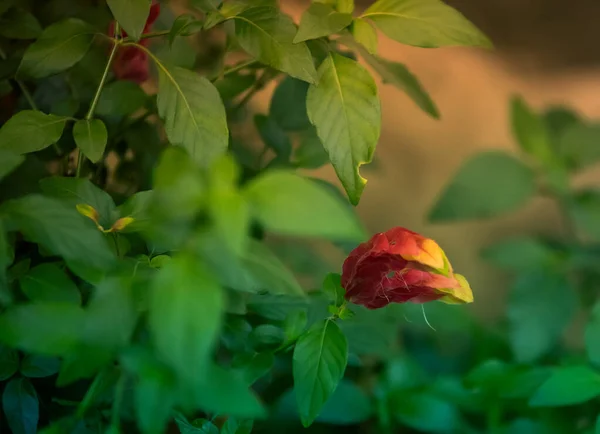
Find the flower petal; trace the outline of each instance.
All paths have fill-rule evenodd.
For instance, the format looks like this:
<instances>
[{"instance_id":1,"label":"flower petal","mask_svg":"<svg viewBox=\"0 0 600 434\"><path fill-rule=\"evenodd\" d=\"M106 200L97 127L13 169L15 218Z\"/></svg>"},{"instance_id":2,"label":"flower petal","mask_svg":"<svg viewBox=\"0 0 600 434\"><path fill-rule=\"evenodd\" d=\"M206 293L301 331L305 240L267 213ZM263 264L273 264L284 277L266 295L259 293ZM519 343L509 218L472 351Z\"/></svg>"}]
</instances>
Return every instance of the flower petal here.
<instances>
[{"instance_id":1,"label":"flower petal","mask_svg":"<svg viewBox=\"0 0 600 434\"><path fill-rule=\"evenodd\" d=\"M438 289L438 291L445 294L440 300L441 301L447 304L460 304L471 303L474 299L471 287L465 277L459 274L454 274L455 279L459 284L458 288Z\"/></svg>"}]
</instances>

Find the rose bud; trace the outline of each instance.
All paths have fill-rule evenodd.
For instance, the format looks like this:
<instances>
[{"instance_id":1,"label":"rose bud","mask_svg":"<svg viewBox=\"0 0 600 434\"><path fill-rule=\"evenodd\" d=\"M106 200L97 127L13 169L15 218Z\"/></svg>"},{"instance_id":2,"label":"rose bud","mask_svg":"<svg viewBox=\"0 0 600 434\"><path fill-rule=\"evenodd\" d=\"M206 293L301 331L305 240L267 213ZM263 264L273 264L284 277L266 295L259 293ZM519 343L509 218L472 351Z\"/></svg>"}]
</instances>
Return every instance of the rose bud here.
<instances>
[{"instance_id":1,"label":"rose bud","mask_svg":"<svg viewBox=\"0 0 600 434\"><path fill-rule=\"evenodd\" d=\"M341 283L345 291L345 300L372 309L382 308L390 303L423 303L437 300L451 304L469 303L473 301L473 295L469 284L462 275L454 273L446 255L436 242L404 228L396 227L384 233L375 234L368 242L361 244L351 252L344 263Z\"/></svg>"}]
</instances>

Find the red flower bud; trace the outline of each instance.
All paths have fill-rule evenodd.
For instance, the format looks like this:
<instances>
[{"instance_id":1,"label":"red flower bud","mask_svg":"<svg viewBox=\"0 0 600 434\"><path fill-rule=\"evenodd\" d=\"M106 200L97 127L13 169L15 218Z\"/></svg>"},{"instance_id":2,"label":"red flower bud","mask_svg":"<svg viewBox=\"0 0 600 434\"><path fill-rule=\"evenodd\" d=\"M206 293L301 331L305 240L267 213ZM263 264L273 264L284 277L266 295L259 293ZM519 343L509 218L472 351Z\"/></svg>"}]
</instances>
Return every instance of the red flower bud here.
<instances>
[{"instance_id":1,"label":"red flower bud","mask_svg":"<svg viewBox=\"0 0 600 434\"><path fill-rule=\"evenodd\" d=\"M391 302L400 303L408 302L421 303L438 300L452 304L473 302L473 295L468 283L464 277L454 273L443 251L436 242L404 228L396 227L384 233L376 234L367 242L360 245L352 251L343 264L342 285L346 292L345 296L348 301L373 309L384 307Z\"/></svg>"}]
</instances>

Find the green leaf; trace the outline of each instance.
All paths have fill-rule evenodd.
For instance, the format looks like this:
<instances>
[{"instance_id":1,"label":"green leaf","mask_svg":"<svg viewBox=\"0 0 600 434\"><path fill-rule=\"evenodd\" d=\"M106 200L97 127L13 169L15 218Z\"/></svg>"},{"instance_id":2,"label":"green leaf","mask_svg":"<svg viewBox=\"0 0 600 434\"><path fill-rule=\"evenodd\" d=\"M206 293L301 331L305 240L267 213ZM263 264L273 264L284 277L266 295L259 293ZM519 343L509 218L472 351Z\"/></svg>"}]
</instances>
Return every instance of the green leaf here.
<instances>
[{"instance_id":1,"label":"green leaf","mask_svg":"<svg viewBox=\"0 0 600 434\"><path fill-rule=\"evenodd\" d=\"M249 342L252 348L257 352L272 350L276 349L280 345L282 344L285 339L285 335L283 329L271 324L261 324L254 328L251 332L248 337Z\"/></svg>"},{"instance_id":2,"label":"green leaf","mask_svg":"<svg viewBox=\"0 0 600 434\"><path fill-rule=\"evenodd\" d=\"M590 237L595 240L600 239L600 226L598 223L598 216L600 216L600 191L587 189L582 191L575 193L570 204L570 214L575 223L576 227L581 230Z\"/></svg>"},{"instance_id":3,"label":"green leaf","mask_svg":"<svg viewBox=\"0 0 600 434\"><path fill-rule=\"evenodd\" d=\"M9 9L8 13L4 14L0 20L0 35L10 39L36 39L42 32L42 28L35 16L23 9L17 7Z\"/></svg>"},{"instance_id":4,"label":"green leaf","mask_svg":"<svg viewBox=\"0 0 600 434\"><path fill-rule=\"evenodd\" d=\"M0 344L0 381L4 381L11 377L19 368L19 356L18 352L14 349Z\"/></svg>"},{"instance_id":5,"label":"green leaf","mask_svg":"<svg viewBox=\"0 0 600 434\"><path fill-rule=\"evenodd\" d=\"M368 18L385 34L392 39L401 43L418 47L429 48L449 46L477 46L491 49L492 45L487 37L460 13L440 0L378 0L364 12L361 18Z\"/></svg>"},{"instance_id":6,"label":"green leaf","mask_svg":"<svg viewBox=\"0 0 600 434\"><path fill-rule=\"evenodd\" d=\"M233 99L249 89L256 82L256 76L252 73L247 74L235 73L231 73L215 82L215 86L224 101Z\"/></svg>"},{"instance_id":7,"label":"green leaf","mask_svg":"<svg viewBox=\"0 0 600 434\"><path fill-rule=\"evenodd\" d=\"M336 11L331 7L325 4L319 3L313 3L305 12L302 16L298 31L292 42L297 43L312 39L316 39L336 33L349 26L352 21L352 15L348 13L341 13Z\"/></svg>"},{"instance_id":8,"label":"green leaf","mask_svg":"<svg viewBox=\"0 0 600 434\"><path fill-rule=\"evenodd\" d=\"M221 429L221 434L251 434L253 426L253 420L240 420L235 418L229 417L224 424Z\"/></svg>"},{"instance_id":9,"label":"green leaf","mask_svg":"<svg viewBox=\"0 0 600 434\"><path fill-rule=\"evenodd\" d=\"M292 149L292 145L289 137L278 125L273 118L258 114L254 116L254 123L265 145L273 150L279 159L283 161L288 161L291 155Z\"/></svg>"},{"instance_id":10,"label":"green leaf","mask_svg":"<svg viewBox=\"0 0 600 434\"><path fill-rule=\"evenodd\" d=\"M498 267L513 271L529 271L542 268L556 264L559 260L555 252L540 240L529 237L522 237L518 238L508 238L485 248L482 253L483 258Z\"/></svg>"},{"instance_id":11,"label":"green leaf","mask_svg":"<svg viewBox=\"0 0 600 434\"><path fill-rule=\"evenodd\" d=\"M208 80L195 72L178 67L168 69L160 65L159 89L157 103L159 114L165 123L165 129L167 136L172 144L185 147L194 160L205 166L209 166L212 161L227 150L228 142L228 132L225 109L217 90Z\"/></svg>"},{"instance_id":12,"label":"green leaf","mask_svg":"<svg viewBox=\"0 0 600 434\"><path fill-rule=\"evenodd\" d=\"M117 116L127 116L131 115L137 110L142 108L149 98L140 86L133 82L122 80L118 80L110 83L104 87L98 101L95 113L99 116L110 118Z\"/></svg>"},{"instance_id":13,"label":"green leaf","mask_svg":"<svg viewBox=\"0 0 600 434\"><path fill-rule=\"evenodd\" d=\"M296 33L296 28L291 18L282 14L276 7L253 7L232 18L235 20L235 30L240 46L247 52L261 62L288 74L293 77L312 83L316 82L317 76L311 55L305 43L294 44L293 40Z\"/></svg>"},{"instance_id":14,"label":"green leaf","mask_svg":"<svg viewBox=\"0 0 600 434\"><path fill-rule=\"evenodd\" d=\"M244 192L251 206L252 212L256 217L268 230L278 233L290 235L320 237L336 240L363 241L364 233L358 220L351 210L335 196L314 182L292 173L272 170L252 180L246 187Z\"/></svg>"},{"instance_id":15,"label":"green leaf","mask_svg":"<svg viewBox=\"0 0 600 434\"><path fill-rule=\"evenodd\" d=\"M360 388L353 383L345 380L341 380L330 399L325 404L316 420L317 422L336 425L356 425L367 421L373 416L374 410L371 400Z\"/></svg>"},{"instance_id":16,"label":"green leaf","mask_svg":"<svg viewBox=\"0 0 600 434\"><path fill-rule=\"evenodd\" d=\"M308 304L306 298L296 296L284 295L262 294L257 294L250 297L247 305L249 311L268 319L279 321L283 321L293 312L300 308L306 308Z\"/></svg>"},{"instance_id":17,"label":"green leaf","mask_svg":"<svg viewBox=\"0 0 600 434\"><path fill-rule=\"evenodd\" d=\"M581 169L596 163L600 160L600 153L598 144L600 141L600 123L595 122L591 123L575 122L566 128L559 136L557 142L558 149L562 157L569 166L575 169Z\"/></svg>"},{"instance_id":18,"label":"green leaf","mask_svg":"<svg viewBox=\"0 0 600 434\"><path fill-rule=\"evenodd\" d=\"M532 110L522 98L518 97L513 97L511 104L511 113L512 131L521 149L543 163L547 163L552 161L554 157L549 135L545 121Z\"/></svg>"},{"instance_id":19,"label":"green leaf","mask_svg":"<svg viewBox=\"0 0 600 434\"><path fill-rule=\"evenodd\" d=\"M117 209L118 214L122 217L130 217L135 220L127 226L122 232L134 232L143 230L147 227L147 223L150 221L149 211L154 192L150 190L148 191L144 191L138 192L129 197L126 202L119 206Z\"/></svg>"},{"instance_id":20,"label":"green leaf","mask_svg":"<svg viewBox=\"0 0 600 434\"><path fill-rule=\"evenodd\" d=\"M57 200L39 195L30 195L6 203L4 209L21 232L30 240L39 244L45 249L70 261L70 260L101 269L107 269L114 264L115 258L102 234L89 219L82 216L73 208L69 207Z\"/></svg>"},{"instance_id":21,"label":"green leaf","mask_svg":"<svg viewBox=\"0 0 600 434\"><path fill-rule=\"evenodd\" d=\"M382 78L384 84L389 84L394 86L405 92L418 107L435 119L439 119L440 115L437 107L429 95L423 88L417 77L410 72L405 65L395 62L389 61L380 57L368 55L364 57L368 63Z\"/></svg>"},{"instance_id":22,"label":"green leaf","mask_svg":"<svg viewBox=\"0 0 600 434\"><path fill-rule=\"evenodd\" d=\"M175 258L159 271L154 281L150 301L149 324L152 338L157 351L163 361L173 368L182 381L190 382L196 387L206 374L221 326L224 303L224 298L220 287L203 265L190 256L183 255Z\"/></svg>"},{"instance_id":23,"label":"green leaf","mask_svg":"<svg viewBox=\"0 0 600 434\"><path fill-rule=\"evenodd\" d=\"M79 337L77 333L83 326L85 317L84 312L81 308L72 304L58 303L36 303L38 304L20 305L12 308L0 315L0 340L10 346L19 348L26 351L47 355L62 355L70 351L77 343Z\"/></svg>"},{"instance_id":24,"label":"green leaf","mask_svg":"<svg viewBox=\"0 0 600 434\"><path fill-rule=\"evenodd\" d=\"M309 427L318 415L325 404L334 392L343 376L347 364L348 354L348 345L344 335L335 322L328 320L317 323L301 336L296 345L293 358L293 369L294 385L299 412L302 423L305 427Z\"/></svg>"},{"instance_id":25,"label":"green leaf","mask_svg":"<svg viewBox=\"0 0 600 434\"><path fill-rule=\"evenodd\" d=\"M292 342L296 340L304 331L306 327L307 323L307 314L305 310L297 310L290 315L286 318L283 325L286 342Z\"/></svg>"},{"instance_id":26,"label":"green leaf","mask_svg":"<svg viewBox=\"0 0 600 434\"><path fill-rule=\"evenodd\" d=\"M155 434L163 433L170 418L175 399L176 381L171 371L157 361L149 351L141 348L133 348L125 353L121 359L124 367L129 371L136 374L137 378L134 391L134 399L135 409L138 425L143 433Z\"/></svg>"},{"instance_id":27,"label":"green leaf","mask_svg":"<svg viewBox=\"0 0 600 434\"><path fill-rule=\"evenodd\" d=\"M108 134L105 124L99 119L92 119L90 120L80 120L75 123L73 127L73 137L77 146L92 163L96 163L102 159L108 140Z\"/></svg>"},{"instance_id":28,"label":"green leaf","mask_svg":"<svg viewBox=\"0 0 600 434\"><path fill-rule=\"evenodd\" d=\"M55 23L46 28L37 40L28 47L21 62L17 74L39 79L65 70L71 67L82 59L88 51L94 38L95 30L85 22L75 18L68 19Z\"/></svg>"},{"instance_id":29,"label":"green leaf","mask_svg":"<svg viewBox=\"0 0 600 434\"><path fill-rule=\"evenodd\" d=\"M6 420L13 434L33 434L37 433L37 426L39 418L39 405L36 391L29 381L25 378L15 378L7 384L2 396L2 405Z\"/></svg>"},{"instance_id":30,"label":"green leaf","mask_svg":"<svg viewBox=\"0 0 600 434\"><path fill-rule=\"evenodd\" d=\"M393 402L394 415L401 424L425 432L455 432L459 429L460 423L459 414L456 408L451 404L435 396L425 393L402 396L397 397Z\"/></svg>"},{"instance_id":31,"label":"green leaf","mask_svg":"<svg viewBox=\"0 0 600 434\"><path fill-rule=\"evenodd\" d=\"M552 349L573 317L577 303L576 294L564 276L556 274L551 271L538 271L521 275L515 283L510 297L507 315L510 329L509 334L510 342L515 359L519 362L529 363L536 360Z\"/></svg>"},{"instance_id":32,"label":"green leaf","mask_svg":"<svg viewBox=\"0 0 600 434\"><path fill-rule=\"evenodd\" d=\"M32 268L28 273L19 280L22 292L33 302L57 302L72 303L77 305L81 305L81 297L79 290L75 284L60 267L52 263L45 263Z\"/></svg>"},{"instance_id":33,"label":"green leaf","mask_svg":"<svg viewBox=\"0 0 600 434\"><path fill-rule=\"evenodd\" d=\"M329 273L324 279L322 287L323 291L328 297L336 306L340 306L344 303L345 297L345 291L341 284L341 275L336 273Z\"/></svg>"},{"instance_id":34,"label":"green leaf","mask_svg":"<svg viewBox=\"0 0 600 434\"><path fill-rule=\"evenodd\" d=\"M270 373L273 367L275 359L273 352L264 352L262 353L241 353L235 356L232 362L231 366L238 371L242 372L243 377L247 384L252 385L261 378Z\"/></svg>"},{"instance_id":35,"label":"green leaf","mask_svg":"<svg viewBox=\"0 0 600 434\"><path fill-rule=\"evenodd\" d=\"M0 130L0 149L11 151L18 154L23 154L39 151L57 142L61 137L68 118L60 116L50 115L45 114L39 111L31 110L23 110L12 117L4 124Z\"/></svg>"},{"instance_id":36,"label":"green leaf","mask_svg":"<svg viewBox=\"0 0 600 434\"><path fill-rule=\"evenodd\" d=\"M496 151L489 151L475 156L462 165L449 184L442 193L429 214L429 220L436 223L493 217L516 210L532 198L535 192L535 183L534 174L531 169L510 155Z\"/></svg>"},{"instance_id":37,"label":"green leaf","mask_svg":"<svg viewBox=\"0 0 600 434\"><path fill-rule=\"evenodd\" d=\"M378 38L376 30L370 22L359 17L354 19L352 27L352 34L355 40L365 48L369 54L376 55L378 50Z\"/></svg>"},{"instance_id":38,"label":"green leaf","mask_svg":"<svg viewBox=\"0 0 600 434\"><path fill-rule=\"evenodd\" d=\"M22 164L25 159L26 158L16 152L4 149L0 149L0 181L5 177L15 170L18 166Z\"/></svg>"},{"instance_id":39,"label":"green leaf","mask_svg":"<svg viewBox=\"0 0 600 434\"><path fill-rule=\"evenodd\" d=\"M151 2L150 0L107 0L107 3L112 13L115 18L130 37L137 41L141 36L150 12Z\"/></svg>"},{"instance_id":40,"label":"green leaf","mask_svg":"<svg viewBox=\"0 0 600 434\"><path fill-rule=\"evenodd\" d=\"M310 122L317 127L317 132L342 183L352 203L357 205L367 180L360 176L359 169L362 164L367 164L372 161L373 155L381 131L381 109L376 84L368 72L356 62L333 52L324 60L319 69L319 84L310 86L307 97L307 108Z\"/></svg>"},{"instance_id":41,"label":"green leaf","mask_svg":"<svg viewBox=\"0 0 600 434\"><path fill-rule=\"evenodd\" d=\"M106 228L110 227L116 219L115 212L115 205L111 196L106 192L95 185L88 179L68 177L50 177L40 180L39 184L44 194L57 198L74 208L80 204L88 205L98 212L99 216L99 223Z\"/></svg>"},{"instance_id":42,"label":"green leaf","mask_svg":"<svg viewBox=\"0 0 600 434\"><path fill-rule=\"evenodd\" d=\"M578 404L588 401L600 395L600 374L585 366L569 366L557 368L549 379L543 383L528 403L534 407L557 407Z\"/></svg>"},{"instance_id":43,"label":"green leaf","mask_svg":"<svg viewBox=\"0 0 600 434\"><path fill-rule=\"evenodd\" d=\"M284 131L302 131L311 126L307 113L306 104L306 99L309 86L307 82L296 79L290 76L286 76L278 85L274 92L270 103L269 112L269 118L273 119Z\"/></svg>"},{"instance_id":44,"label":"green leaf","mask_svg":"<svg viewBox=\"0 0 600 434\"><path fill-rule=\"evenodd\" d=\"M593 365L600 367L600 303L596 303L593 309L585 330L585 344L588 358Z\"/></svg>"},{"instance_id":45,"label":"green leaf","mask_svg":"<svg viewBox=\"0 0 600 434\"><path fill-rule=\"evenodd\" d=\"M172 46L177 36L189 36L193 34L201 31L203 27L203 22L196 19L193 15L189 14L185 14L177 17L173 23L168 36L169 42Z\"/></svg>"},{"instance_id":46,"label":"green leaf","mask_svg":"<svg viewBox=\"0 0 600 434\"><path fill-rule=\"evenodd\" d=\"M39 355L27 354L22 361L19 370L23 376L31 378L41 378L51 376L57 373L60 367L60 361L58 358Z\"/></svg>"},{"instance_id":47,"label":"green leaf","mask_svg":"<svg viewBox=\"0 0 600 434\"><path fill-rule=\"evenodd\" d=\"M299 145L295 151L294 157L297 167L311 169L316 169L321 167L329 162L329 158L314 128L310 126L301 136Z\"/></svg>"}]
</instances>

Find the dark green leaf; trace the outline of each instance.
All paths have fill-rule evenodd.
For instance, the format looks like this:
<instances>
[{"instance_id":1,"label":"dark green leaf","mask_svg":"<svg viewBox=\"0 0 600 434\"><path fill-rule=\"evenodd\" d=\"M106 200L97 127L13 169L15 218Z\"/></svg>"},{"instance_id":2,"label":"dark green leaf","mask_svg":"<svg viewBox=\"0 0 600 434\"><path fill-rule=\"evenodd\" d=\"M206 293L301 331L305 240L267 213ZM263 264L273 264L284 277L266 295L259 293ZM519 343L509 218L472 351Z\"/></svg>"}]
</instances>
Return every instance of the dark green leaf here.
<instances>
[{"instance_id":1,"label":"dark green leaf","mask_svg":"<svg viewBox=\"0 0 600 434\"><path fill-rule=\"evenodd\" d=\"M249 74L231 73L216 82L215 81L215 86L224 101L233 99L250 88L255 83L256 77L254 74Z\"/></svg>"},{"instance_id":2,"label":"dark green leaf","mask_svg":"<svg viewBox=\"0 0 600 434\"><path fill-rule=\"evenodd\" d=\"M80 120L75 123L73 127L73 137L79 149L92 163L96 163L102 159L108 140L108 134L105 124L99 119L92 119L90 120Z\"/></svg>"},{"instance_id":3,"label":"dark green leaf","mask_svg":"<svg viewBox=\"0 0 600 434\"><path fill-rule=\"evenodd\" d=\"M585 330L585 342L588 358L596 367L600 367L600 303L597 303L593 309Z\"/></svg>"},{"instance_id":4,"label":"dark green leaf","mask_svg":"<svg viewBox=\"0 0 600 434\"><path fill-rule=\"evenodd\" d=\"M11 377L19 368L19 356L18 351L14 349L0 344L0 381L4 381Z\"/></svg>"},{"instance_id":5,"label":"dark green leaf","mask_svg":"<svg viewBox=\"0 0 600 434\"><path fill-rule=\"evenodd\" d=\"M502 268L513 271L528 271L542 268L548 266L553 265L558 259L556 253L541 241L537 239L528 237L522 237L520 238L509 238L485 248L482 253L483 258L495 265Z\"/></svg>"},{"instance_id":6,"label":"dark green leaf","mask_svg":"<svg viewBox=\"0 0 600 434\"><path fill-rule=\"evenodd\" d=\"M311 39L316 39L336 33L349 26L352 21L352 15L348 13L341 13L336 11L331 7L325 4L319 3L313 3L302 16L298 31L293 41L295 43L302 42Z\"/></svg>"},{"instance_id":7,"label":"dark green leaf","mask_svg":"<svg viewBox=\"0 0 600 434\"><path fill-rule=\"evenodd\" d=\"M285 339L284 331L280 328L274 325L268 324L261 324L252 330L248 337L253 349L258 352L265 351L269 349L273 349L280 345Z\"/></svg>"},{"instance_id":8,"label":"dark green leaf","mask_svg":"<svg viewBox=\"0 0 600 434\"><path fill-rule=\"evenodd\" d=\"M50 376L56 374L60 367L60 361L58 358L46 356L29 354L24 357L20 366L20 372L23 376L31 378L41 378Z\"/></svg>"},{"instance_id":9,"label":"dark green leaf","mask_svg":"<svg viewBox=\"0 0 600 434\"><path fill-rule=\"evenodd\" d=\"M463 164L443 192L429 214L429 221L434 222L447 222L492 217L513 211L525 204L535 193L535 181L533 171L518 160L507 154L495 151L491 151L476 155Z\"/></svg>"},{"instance_id":10,"label":"dark green leaf","mask_svg":"<svg viewBox=\"0 0 600 434\"><path fill-rule=\"evenodd\" d=\"M323 146L323 145L314 128L311 127L302 133L300 143L295 152L295 163L299 168L315 169L319 168L328 163L329 159L328 155Z\"/></svg>"},{"instance_id":11,"label":"dark green leaf","mask_svg":"<svg viewBox=\"0 0 600 434\"><path fill-rule=\"evenodd\" d=\"M322 287L323 291L328 297L336 306L340 306L344 303L345 291L341 284L341 275L334 273L330 273L324 279Z\"/></svg>"},{"instance_id":12,"label":"dark green leaf","mask_svg":"<svg viewBox=\"0 0 600 434\"><path fill-rule=\"evenodd\" d=\"M307 82L287 76L277 85L272 97L269 110L269 117L275 120L280 127L286 131L300 131L310 127L310 122L308 118L306 106L306 99L309 86Z\"/></svg>"},{"instance_id":13,"label":"dark green leaf","mask_svg":"<svg viewBox=\"0 0 600 434\"><path fill-rule=\"evenodd\" d=\"M81 215L73 208L69 207L58 200L38 195L31 195L5 203L5 210L21 231L27 238L39 244L52 253L63 257L63 258L101 269L105 269L113 265L115 258L102 234L89 219Z\"/></svg>"},{"instance_id":14,"label":"dark green leaf","mask_svg":"<svg viewBox=\"0 0 600 434\"><path fill-rule=\"evenodd\" d=\"M185 14L180 16L174 21L168 36L170 44L173 44L177 36L189 36L202 30L203 26L202 21L197 20L193 15L189 14Z\"/></svg>"},{"instance_id":15,"label":"dark green leaf","mask_svg":"<svg viewBox=\"0 0 600 434\"><path fill-rule=\"evenodd\" d=\"M368 18L387 36L403 44L427 48L450 46L476 46L490 48L492 45L488 38L460 13L440 0L378 0L364 12L361 18Z\"/></svg>"},{"instance_id":16,"label":"dark green leaf","mask_svg":"<svg viewBox=\"0 0 600 434\"><path fill-rule=\"evenodd\" d=\"M511 295L507 314L510 327L510 342L516 360L520 362L532 362L545 354L553 348L565 328L571 321L576 308L577 300L574 290L569 284L565 276L543 271L521 275L515 283Z\"/></svg>"},{"instance_id":17,"label":"dark green leaf","mask_svg":"<svg viewBox=\"0 0 600 434\"><path fill-rule=\"evenodd\" d=\"M228 131L225 110L217 89L207 79L194 72L178 67L166 68L161 65L160 72L159 89L157 103L159 114L165 123L165 129L167 136L172 144L184 147L196 162L208 167L214 159L226 151L228 143Z\"/></svg>"},{"instance_id":18,"label":"dark green leaf","mask_svg":"<svg viewBox=\"0 0 600 434\"><path fill-rule=\"evenodd\" d=\"M77 305L81 305L81 297L78 287L58 265L51 263L45 263L32 268L28 273L19 280L22 292L33 302L57 302L72 303Z\"/></svg>"},{"instance_id":19,"label":"dark green leaf","mask_svg":"<svg viewBox=\"0 0 600 434\"><path fill-rule=\"evenodd\" d=\"M8 13L4 14L0 20L0 35L10 39L34 39L38 37L42 31L42 28L36 17L23 9L19 8L11 8Z\"/></svg>"},{"instance_id":20,"label":"dark green leaf","mask_svg":"<svg viewBox=\"0 0 600 434\"><path fill-rule=\"evenodd\" d=\"M343 376L347 364L348 354L348 345L344 335L335 322L328 320L317 323L301 336L296 345L293 358L293 367L294 387L301 420L306 428L311 425L335 390Z\"/></svg>"},{"instance_id":21,"label":"dark green leaf","mask_svg":"<svg viewBox=\"0 0 600 434\"><path fill-rule=\"evenodd\" d=\"M117 116L127 116L131 115L137 110L143 107L148 99L148 95L144 92L140 86L133 82L123 80L119 80L108 84L102 91L96 109L97 115L109 118Z\"/></svg>"},{"instance_id":22,"label":"dark green leaf","mask_svg":"<svg viewBox=\"0 0 600 434\"><path fill-rule=\"evenodd\" d=\"M349 381L341 380L331 397L323 407L319 415L316 419L317 422L338 425L355 425L365 422L371 418L374 409L370 398L358 387Z\"/></svg>"},{"instance_id":23,"label":"dark green leaf","mask_svg":"<svg viewBox=\"0 0 600 434\"><path fill-rule=\"evenodd\" d=\"M360 176L359 169L361 165L370 163L380 134L381 126L381 108L376 85L370 74L355 61L334 53L329 55L320 66L318 84L310 86L307 97L307 107L309 119L317 127L317 132L342 183L352 203L357 205L367 180Z\"/></svg>"},{"instance_id":24,"label":"dark green leaf","mask_svg":"<svg viewBox=\"0 0 600 434\"><path fill-rule=\"evenodd\" d=\"M557 368L550 378L544 383L540 387L530 401L530 405L536 407L557 407L583 403L600 395L600 374L585 366L571 366Z\"/></svg>"},{"instance_id":25,"label":"dark green leaf","mask_svg":"<svg viewBox=\"0 0 600 434\"><path fill-rule=\"evenodd\" d=\"M259 61L288 74L293 77L312 83L316 82L317 76L310 52L305 43L294 44L293 40L296 33L296 28L291 18L282 14L276 7L252 7L235 16L235 30L240 46Z\"/></svg>"},{"instance_id":26,"label":"dark green leaf","mask_svg":"<svg viewBox=\"0 0 600 434\"><path fill-rule=\"evenodd\" d=\"M115 212L115 205L111 196L106 192L95 185L87 179L83 178L61 177L51 177L42 179L39 183L44 194L60 199L73 208L80 204L88 205L98 212L99 216L99 223L106 228L110 228L112 224L116 219Z\"/></svg>"},{"instance_id":27,"label":"dark green leaf","mask_svg":"<svg viewBox=\"0 0 600 434\"><path fill-rule=\"evenodd\" d=\"M95 31L85 22L75 18L69 18L63 21L53 24L46 28L37 40L27 48L19 67L18 74L33 78L42 78L62 71L69 68L81 60L85 55L90 47L94 37Z\"/></svg>"},{"instance_id":28,"label":"dark green leaf","mask_svg":"<svg viewBox=\"0 0 600 434\"><path fill-rule=\"evenodd\" d=\"M393 402L394 415L401 424L405 425L417 430L427 432L456 432L460 425L459 413L453 405L432 395L425 393L420 394L399 396Z\"/></svg>"},{"instance_id":29,"label":"dark green leaf","mask_svg":"<svg viewBox=\"0 0 600 434\"><path fill-rule=\"evenodd\" d=\"M238 354L232 361L232 368L233 368L241 372L246 383L250 385L254 384L255 382L269 373L273 367L275 358L272 352L262 352L264 353Z\"/></svg>"},{"instance_id":30,"label":"dark green leaf","mask_svg":"<svg viewBox=\"0 0 600 434\"><path fill-rule=\"evenodd\" d=\"M362 241L364 237L364 232L356 216L343 202L322 187L311 181L289 172L273 170L261 175L246 186L245 193L254 215L267 229L277 233L302 236L322 237L334 240Z\"/></svg>"},{"instance_id":31,"label":"dark green leaf","mask_svg":"<svg viewBox=\"0 0 600 434\"><path fill-rule=\"evenodd\" d=\"M600 239L600 225L598 222L598 218L600 215L600 191L594 190L584 190L574 194L569 210L577 228L582 230L587 235L596 240Z\"/></svg>"},{"instance_id":32,"label":"dark green leaf","mask_svg":"<svg viewBox=\"0 0 600 434\"><path fill-rule=\"evenodd\" d=\"M369 54L376 55L378 50L378 38L376 30L370 22L366 20L359 17L354 20L352 27L352 34L356 41L362 45L366 49Z\"/></svg>"},{"instance_id":33,"label":"dark green leaf","mask_svg":"<svg viewBox=\"0 0 600 434\"><path fill-rule=\"evenodd\" d=\"M259 114L254 116L254 123L265 145L270 148L276 153L277 157L284 161L288 161L291 155L292 149L292 145L290 140L286 133L280 128L273 118Z\"/></svg>"},{"instance_id":34,"label":"dark green leaf","mask_svg":"<svg viewBox=\"0 0 600 434\"><path fill-rule=\"evenodd\" d=\"M521 149L543 163L547 163L553 160L553 152L547 128L544 120L531 109L521 97L514 97L511 102L511 111L512 131Z\"/></svg>"},{"instance_id":35,"label":"dark green leaf","mask_svg":"<svg viewBox=\"0 0 600 434\"><path fill-rule=\"evenodd\" d=\"M248 310L268 319L279 321L285 320L290 314L296 310L307 306L307 300L302 297L286 295L258 294L250 297L248 301Z\"/></svg>"},{"instance_id":36,"label":"dark green leaf","mask_svg":"<svg viewBox=\"0 0 600 434\"><path fill-rule=\"evenodd\" d=\"M137 41L140 37L142 33L149 15L151 4L151 0L107 0L107 3L112 13L115 18L130 37Z\"/></svg>"},{"instance_id":37,"label":"dark green leaf","mask_svg":"<svg viewBox=\"0 0 600 434\"><path fill-rule=\"evenodd\" d=\"M68 119L65 117L45 114L39 111L31 110L25 110L16 114L5 123L0 130L0 149L11 151L18 154L22 154L34 152L42 150L55 143L61 138L65 125Z\"/></svg>"},{"instance_id":38,"label":"dark green leaf","mask_svg":"<svg viewBox=\"0 0 600 434\"><path fill-rule=\"evenodd\" d=\"M25 157L14 151L0 149L0 181L14 170L24 161Z\"/></svg>"},{"instance_id":39,"label":"dark green leaf","mask_svg":"<svg viewBox=\"0 0 600 434\"><path fill-rule=\"evenodd\" d=\"M173 368L182 381L191 382L193 386L197 386L206 373L221 326L221 321L224 305L222 290L205 267L191 256L183 255L175 258L159 271L153 283L150 303L149 324L154 343L161 358Z\"/></svg>"},{"instance_id":40,"label":"dark green leaf","mask_svg":"<svg viewBox=\"0 0 600 434\"><path fill-rule=\"evenodd\" d=\"M235 418L229 417L224 424L221 429L221 434L251 434L253 426L253 420L240 420Z\"/></svg>"},{"instance_id":41,"label":"dark green leaf","mask_svg":"<svg viewBox=\"0 0 600 434\"><path fill-rule=\"evenodd\" d=\"M78 342L79 337L78 333L84 325L85 315L81 308L72 304L58 303L33 304L16 306L3 313L0 317L0 340L10 346L19 348L26 351L47 355L62 355L70 351Z\"/></svg>"},{"instance_id":42,"label":"dark green leaf","mask_svg":"<svg viewBox=\"0 0 600 434\"><path fill-rule=\"evenodd\" d=\"M580 169L596 163L600 160L600 123L593 123L574 122L559 135L557 146L561 155L569 166L576 169Z\"/></svg>"},{"instance_id":43,"label":"dark green leaf","mask_svg":"<svg viewBox=\"0 0 600 434\"><path fill-rule=\"evenodd\" d=\"M33 434L37 433L37 426L39 418L39 405L37 395L35 389L27 379L23 378L15 378L9 382L4 390L2 398L2 405L7 422L13 434Z\"/></svg>"}]
</instances>

